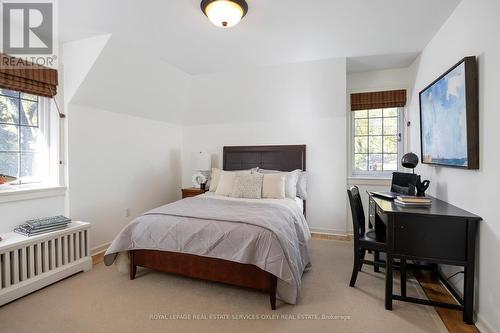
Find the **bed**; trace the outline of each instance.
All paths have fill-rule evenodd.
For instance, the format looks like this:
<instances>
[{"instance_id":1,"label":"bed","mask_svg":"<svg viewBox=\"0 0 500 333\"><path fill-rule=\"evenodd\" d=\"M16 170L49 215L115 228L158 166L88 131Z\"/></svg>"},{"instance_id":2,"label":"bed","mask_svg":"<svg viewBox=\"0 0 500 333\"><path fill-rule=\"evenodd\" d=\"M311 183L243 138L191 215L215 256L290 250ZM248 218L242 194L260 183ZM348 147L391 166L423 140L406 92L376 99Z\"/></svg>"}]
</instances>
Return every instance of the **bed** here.
<instances>
[{"instance_id":1,"label":"bed","mask_svg":"<svg viewBox=\"0 0 500 333\"><path fill-rule=\"evenodd\" d=\"M148 212L125 228L115 239L105 255L105 265L111 265L119 252L128 251L130 262L130 279L135 279L138 266L160 271L171 273L258 290L269 294L271 308L275 311L277 294L287 303L295 304L299 296L301 275L310 265L307 244L310 236L305 217L305 201L302 213L293 200L283 201L259 199L253 200L223 198L207 193L206 195L182 200ZM306 145L296 145L292 146L241 146L223 147L223 169L229 171L245 170L257 167L272 170L292 171L297 169L306 170ZM273 222L279 219L288 222L277 225ZM217 233L229 236L219 237Z\"/></svg>"}]
</instances>

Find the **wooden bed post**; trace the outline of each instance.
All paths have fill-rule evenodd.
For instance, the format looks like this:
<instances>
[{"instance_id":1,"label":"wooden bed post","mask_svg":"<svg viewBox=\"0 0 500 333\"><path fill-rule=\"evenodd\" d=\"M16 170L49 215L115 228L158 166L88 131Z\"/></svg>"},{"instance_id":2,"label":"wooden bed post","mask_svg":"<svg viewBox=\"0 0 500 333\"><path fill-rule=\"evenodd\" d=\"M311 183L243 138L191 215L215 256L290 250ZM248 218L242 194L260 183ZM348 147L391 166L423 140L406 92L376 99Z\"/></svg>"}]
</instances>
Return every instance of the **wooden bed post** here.
<instances>
[{"instance_id":1,"label":"wooden bed post","mask_svg":"<svg viewBox=\"0 0 500 333\"><path fill-rule=\"evenodd\" d=\"M277 282L277 277L273 275L271 275L270 278L270 301L272 310L276 310L276 300Z\"/></svg>"},{"instance_id":2,"label":"wooden bed post","mask_svg":"<svg viewBox=\"0 0 500 333\"><path fill-rule=\"evenodd\" d=\"M130 275L130 280L134 280L135 279L136 271L136 266L134 260L134 251L129 251L130 269L129 267Z\"/></svg>"}]
</instances>

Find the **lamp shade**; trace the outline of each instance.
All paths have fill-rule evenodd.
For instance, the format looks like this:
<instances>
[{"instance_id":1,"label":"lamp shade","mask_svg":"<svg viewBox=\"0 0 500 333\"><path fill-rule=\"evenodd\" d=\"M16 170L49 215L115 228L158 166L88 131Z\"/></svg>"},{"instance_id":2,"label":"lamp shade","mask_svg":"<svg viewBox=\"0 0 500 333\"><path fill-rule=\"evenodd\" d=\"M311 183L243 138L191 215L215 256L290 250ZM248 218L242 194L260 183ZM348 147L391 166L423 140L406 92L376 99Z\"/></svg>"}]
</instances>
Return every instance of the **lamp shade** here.
<instances>
[{"instance_id":1,"label":"lamp shade","mask_svg":"<svg viewBox=\"0 0 500 333\"><path fill-rule=\"evenodd\" d=\"M195 152L197 153L192 153L191 160L193 170L202 171L207 171L211 170L211 154L202 152Z\"/></svg>"},{"instance_id":2,"label":"lamp shade","mask_svg":"<svg viewBox=\"0 0 500 333\"><path fill-rule=\"evenodd\" d=\"M402 158L401 163L403 167L413 169L418 165L419 161L419 159L417 155L413 153L406 153Z\"/></svg>"},{"instance_id":3,"label":"lamp shade","mask_svg":"<svg viewBox=\"0 0 500 333\"><path fill-rule=\"evenodd\" d=\"M231 27L239 23L241 19L245 16L248 10L248 5L245 0L203 0L200 5L202 10L212 23L217 26L225 28Z\"/></svg>"}]
</instances>

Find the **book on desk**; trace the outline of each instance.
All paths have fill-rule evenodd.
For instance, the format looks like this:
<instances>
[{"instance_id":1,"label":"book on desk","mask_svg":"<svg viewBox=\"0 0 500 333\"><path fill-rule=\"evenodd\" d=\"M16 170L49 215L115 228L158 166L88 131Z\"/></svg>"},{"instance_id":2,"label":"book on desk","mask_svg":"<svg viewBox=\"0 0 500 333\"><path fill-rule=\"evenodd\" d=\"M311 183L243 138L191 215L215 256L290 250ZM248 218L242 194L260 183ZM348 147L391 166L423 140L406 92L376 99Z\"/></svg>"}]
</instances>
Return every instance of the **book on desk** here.
<instances>
[{"instance_id":1,"label":"book on desk","mask_svg":"<svg viewBox=\"0 0 500 333\"><path fill-rule=\"evenodd\" d=\"M398 195L394 200L394 202L398 205L408 207L427 207L432 206L432 202L431 198L427 197L423 197L409 196Z\"/></svg>"},{"instance_id":2,"label":"book on desk","mask_svg":"<svg viewBox=\"0 0 500 333\"><path fill-rule=\"evenodd\" d=\"M427 207L432 206L432 201L430 197L419 197L415 196L403 195L393 192L385 191L379 191L373 192L367 191L368 195L372 195L381 198L389 200L394 201L394 203L400 206L409 207Z\"/></svg>"}]
</instances>

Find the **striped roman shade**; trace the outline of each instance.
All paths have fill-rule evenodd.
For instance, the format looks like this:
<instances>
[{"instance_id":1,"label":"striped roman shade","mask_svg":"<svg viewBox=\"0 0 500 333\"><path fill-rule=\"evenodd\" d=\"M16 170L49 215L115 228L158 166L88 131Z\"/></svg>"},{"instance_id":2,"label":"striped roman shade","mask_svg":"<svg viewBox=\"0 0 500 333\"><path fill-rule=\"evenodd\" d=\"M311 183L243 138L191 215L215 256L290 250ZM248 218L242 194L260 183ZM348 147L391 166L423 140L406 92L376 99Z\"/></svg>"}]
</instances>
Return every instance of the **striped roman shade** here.
<instances>
[{"instance_id":1,"label":"striped roman shade","mask_svg":"<svg viewBox=\"0 0 500 333\"><path fill-rule=\"evenodd\" d=\"M374 92L360 93L351 94L351 111L383 108L404 107L406 104L406 90L395 90Z\"/></svg>"},{"instance_id":2,"label":"striped roman shade","mask_svg":"<svg viewBox=\"0 0 500 333\"><path fill-rule=\"evenodd\" d=\"M57 70L34 64L24 60L1 53L0 54L0 88L19 91L26 93L52 98L57 94L58 76Z\"/></svg>"}]
</instances>

